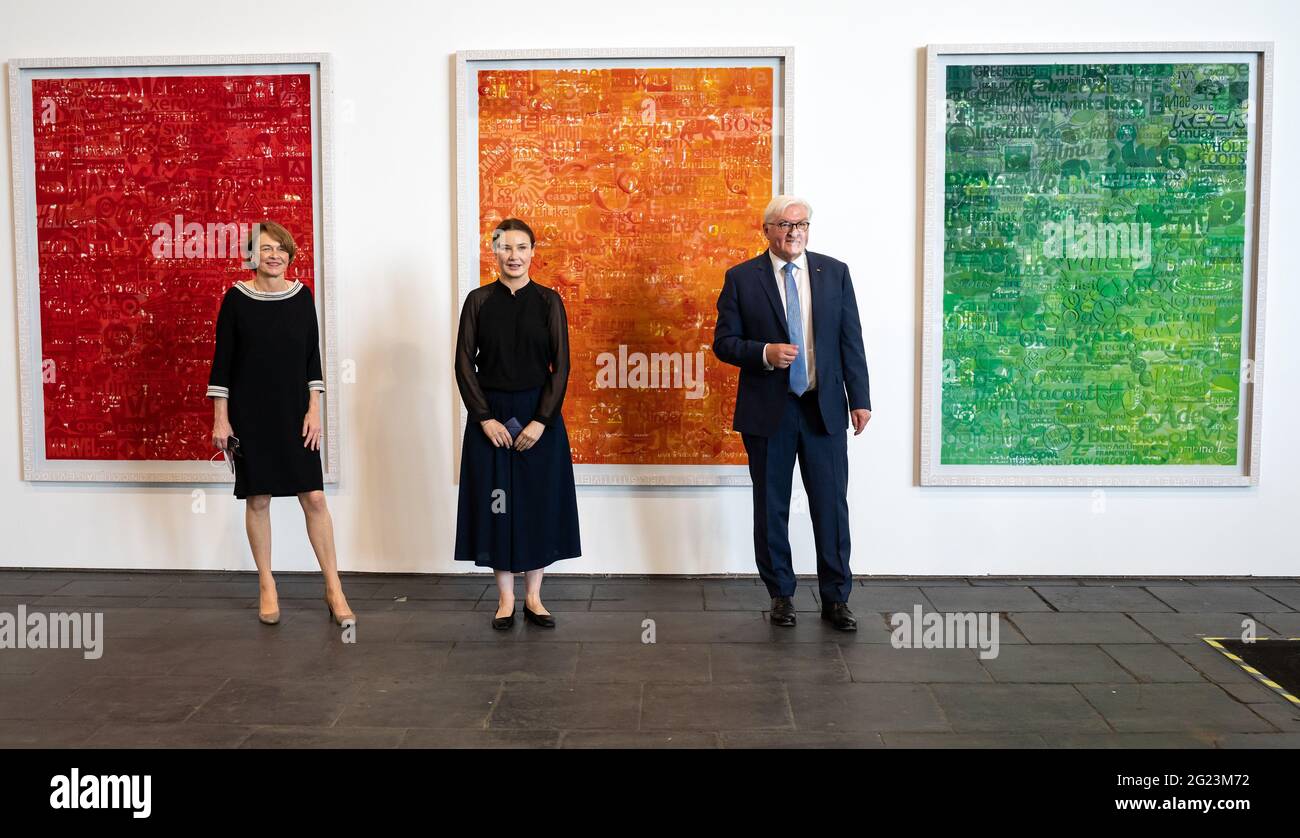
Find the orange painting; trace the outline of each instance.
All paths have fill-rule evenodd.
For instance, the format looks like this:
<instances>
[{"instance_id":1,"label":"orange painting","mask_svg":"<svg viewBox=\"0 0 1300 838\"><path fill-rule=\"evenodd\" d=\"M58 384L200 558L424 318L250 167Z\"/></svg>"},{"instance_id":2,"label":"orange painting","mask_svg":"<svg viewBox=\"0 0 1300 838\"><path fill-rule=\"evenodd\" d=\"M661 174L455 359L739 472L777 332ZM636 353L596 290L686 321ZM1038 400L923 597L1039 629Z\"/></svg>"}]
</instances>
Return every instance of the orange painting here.
<instances>
[{"instance_id":1,"label":"orange painting","mask_svg":"<svg viewBox=\"0 0 1300 838\"><path fill-rule=\"evenodd\" d=\"M582 69L480 70L477 75L481 284L495 280L495 261L490 250L490 232L505 216L522 218L539 238L530 276L561 293L570 322L571 372L563 411L576 463L611 465L743 465L746 461L739 436L730 430L739 370L716 359L711 350L718 294L727 268L762 251L761 214L773 191L774 71L770 66Z\"/></svg>"}]
</instances>

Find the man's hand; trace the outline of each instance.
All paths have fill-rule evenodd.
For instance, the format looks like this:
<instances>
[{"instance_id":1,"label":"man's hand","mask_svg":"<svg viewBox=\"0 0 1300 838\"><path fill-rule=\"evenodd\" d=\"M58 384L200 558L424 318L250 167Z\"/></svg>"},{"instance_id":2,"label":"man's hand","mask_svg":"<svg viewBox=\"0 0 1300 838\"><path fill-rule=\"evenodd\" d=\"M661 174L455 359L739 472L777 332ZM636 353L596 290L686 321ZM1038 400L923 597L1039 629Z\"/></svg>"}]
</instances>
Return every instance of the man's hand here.
<instances>
[{"instance_id":1,"label":"man's hand","mask_svg":"<svg viewBox=\"0 0 1300 838\"><path fill-rule=\"evenodd\" d=\"M784 344L772 343L767 345L765 361L773 367L779 369L788 368L798 356L798 346L793 344Z\"/></svg>"},{"instance_id":2,"label":"man's hand","mask_svg":"<svg viewBox=\"0 0 1300 838\"><path fill-rule=\"evenodd\" d=\"M856 409L851 411L851 419L854 430L854 436L859 435L865 428L871 416L871 411L867 409Z\"/></svg>"}]
</instances>

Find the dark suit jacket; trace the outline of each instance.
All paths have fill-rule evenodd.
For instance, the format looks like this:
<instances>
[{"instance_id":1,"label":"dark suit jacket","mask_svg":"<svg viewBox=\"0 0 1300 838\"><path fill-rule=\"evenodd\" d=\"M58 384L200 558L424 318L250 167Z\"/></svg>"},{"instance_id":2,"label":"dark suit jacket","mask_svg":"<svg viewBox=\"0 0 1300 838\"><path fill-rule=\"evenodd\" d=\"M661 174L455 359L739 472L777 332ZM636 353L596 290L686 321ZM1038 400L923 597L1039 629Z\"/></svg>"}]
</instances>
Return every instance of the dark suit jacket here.
<instances>
[{"instance_id":1,"label":"dark suit jacket","mask_svg":"<svg viewBox=\"0 0 1300 838\"><path fill-rule=\"evenodd\" d=\"M716 358L741 368L733 428L740 432L763 436L774 435L783 416L789 388L789 368L766 370L762 356L765 343L789 343L785 314L768 252L728 269L717 304L718 314L713 346ZM848 267L837 259L808 251L807 260L811 291L818 405L828 433L842 432L849 426L849 409L870 409L869 382L858 309Z\"/></svg>"}]
</instances>

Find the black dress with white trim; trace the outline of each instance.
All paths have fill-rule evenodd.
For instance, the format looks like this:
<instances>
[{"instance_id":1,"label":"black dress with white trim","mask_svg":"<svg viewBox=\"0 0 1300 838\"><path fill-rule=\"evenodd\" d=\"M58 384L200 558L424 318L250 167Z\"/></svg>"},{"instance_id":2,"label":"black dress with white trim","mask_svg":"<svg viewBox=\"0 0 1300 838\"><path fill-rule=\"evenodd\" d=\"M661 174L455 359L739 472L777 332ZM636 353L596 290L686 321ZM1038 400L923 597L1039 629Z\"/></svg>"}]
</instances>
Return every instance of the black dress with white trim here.
<instances>
[{"instance_id":1,"label":"black dress with white trim","mask_svg":"<svg viewBox=\"0 0 1300 838\"><path fill-rule=\"evenodd\" d=\"M241 456L235 457L235 496L242 499L252 495L288 496L324 488L320 452L304 446L302 430L312 390L324 392L317 317L312 292L298 280L281 292L261 292L240 281L226 291L216 323L216 346L207 392L208 398L227 398L229 419L235 436L239 439Z\"/></svg>"}]
</instances>

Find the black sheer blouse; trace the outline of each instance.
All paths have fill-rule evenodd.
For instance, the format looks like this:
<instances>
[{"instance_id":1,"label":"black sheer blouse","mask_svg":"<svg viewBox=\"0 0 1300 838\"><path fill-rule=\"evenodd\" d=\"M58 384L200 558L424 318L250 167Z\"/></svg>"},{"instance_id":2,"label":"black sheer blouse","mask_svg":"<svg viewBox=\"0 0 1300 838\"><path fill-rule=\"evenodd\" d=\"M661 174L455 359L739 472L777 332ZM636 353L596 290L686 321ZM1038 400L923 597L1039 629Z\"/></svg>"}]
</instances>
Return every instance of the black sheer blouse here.
<instances>
[{"instance_id":1,"label":"black sheer blouse","mask_svg":"<svg viewBox=\"0 0 1300 838\"><path fill-rule=\"evenodd\" d=\"M561 296L552 289L530 281L514 294L499 280L471 291L466 300L460 317L455 366L457 382L470 419L476 423L492 417L483 389L515 391L541 387L542 391L534 420L549 426L559 414L566 390L570 367L567 319Z\"/></svg>"}]
</instances>

